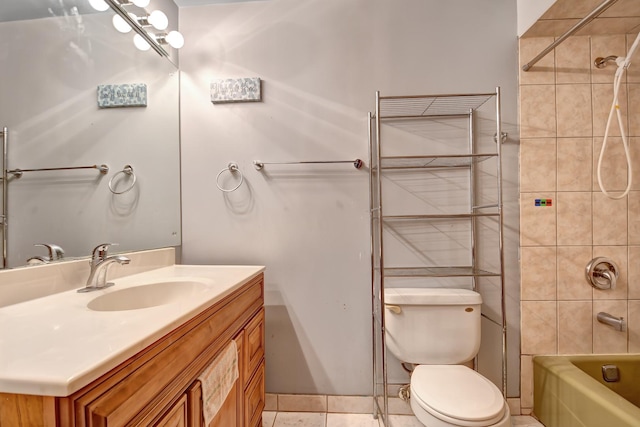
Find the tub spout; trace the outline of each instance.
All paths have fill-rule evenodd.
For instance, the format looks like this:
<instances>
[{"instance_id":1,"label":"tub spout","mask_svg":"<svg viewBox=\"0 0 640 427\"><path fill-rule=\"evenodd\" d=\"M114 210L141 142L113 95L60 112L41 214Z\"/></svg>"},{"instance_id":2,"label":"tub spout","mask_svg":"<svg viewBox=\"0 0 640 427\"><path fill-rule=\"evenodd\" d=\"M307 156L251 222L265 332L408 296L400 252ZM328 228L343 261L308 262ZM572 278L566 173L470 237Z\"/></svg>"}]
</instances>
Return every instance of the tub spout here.
<instances>
[{"instance_id":1,"label":"tub spout","mask_svg":"<svg viewBox=\"0 0 640 427\"><path fill-rule=\"evenodd\" d=\"M597 320L601 323L608 325L619 331L626 331L626 322L623 317L616 317L608 313L602 312L597 313Z\"/></svg>"}]
</instances>

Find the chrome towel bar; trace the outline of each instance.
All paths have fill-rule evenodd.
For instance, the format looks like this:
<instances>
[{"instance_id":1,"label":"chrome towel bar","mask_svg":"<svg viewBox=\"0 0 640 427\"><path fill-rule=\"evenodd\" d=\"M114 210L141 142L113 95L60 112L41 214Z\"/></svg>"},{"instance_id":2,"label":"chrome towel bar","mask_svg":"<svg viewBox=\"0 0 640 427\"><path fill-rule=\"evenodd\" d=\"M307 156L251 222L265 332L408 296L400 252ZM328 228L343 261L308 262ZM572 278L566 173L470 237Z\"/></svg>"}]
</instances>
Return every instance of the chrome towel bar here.
<instances>
[{"instance_id":1,"label":"chrome towel bar","mask_svg":"<svg viewBox=\"0 0 640 427\"><path fill-rule=\"evenodd\" d=\"M351 163L356 169L360 169L365 163L360 159L354 159L356 160L332 161L304 161L282 162L263 162L256 160L253 161L254 167L258 170L262 170L265 165L288 165L311 164L328 164Z\"/></svg>"},{"instance_id":2,"label":"chrome towel bar","mask_svg":"<svg viewBox=\"0 0 640 427\"><path fill-rule=\"evenodd\" d=\"M44 168L34 169L20 169L18 168L6 171L7 174L13 174L16 178L20 178L24 172L29 172L52 171L68 170L85 169L98 169L101 174L107 174L109 171L109 167L105 164L100 165L83 166L69 167Z\"/></svg>"}]
</instances>

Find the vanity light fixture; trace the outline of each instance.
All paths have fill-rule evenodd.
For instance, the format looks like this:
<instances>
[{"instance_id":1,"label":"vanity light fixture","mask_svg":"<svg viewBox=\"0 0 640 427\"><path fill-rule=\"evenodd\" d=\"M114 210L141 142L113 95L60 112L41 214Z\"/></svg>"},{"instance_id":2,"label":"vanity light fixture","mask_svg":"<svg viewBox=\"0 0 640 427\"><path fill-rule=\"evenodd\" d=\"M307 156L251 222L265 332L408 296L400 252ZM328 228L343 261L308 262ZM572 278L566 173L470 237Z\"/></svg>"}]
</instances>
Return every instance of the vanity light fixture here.
<instances>
[{"instance_id":1,"label":"vanity light fixture","mask_svg":"<svg viewBox=\"0 0 640 427\"><path fill-rule=\"evenodd\" d=\"M112 19L112 23L115 29L118 31L122 33L129 33L132 29L132 28L121 16L116 14L117 15L114 15Z\"/></svg>"},{"instance_id":2,"label":"vanity light fixture","mask_svg":"<svg viewBox=\"0 0 640 427\"><path fill-rule=\"evenodd\" d=\"M144 38L138 34L135 34L133 38L133 42L135 46L138 50L145 51L149 50L151 48L151 44L144 39L146 38Z\"/></svg>"},{"instance_id":3,"label":"vanity light fixture","mask_svg":"<svg viewBox=\"0 0 640 427\"><path fill-rule=\"evenodd\" d=\"M165 13L159 10L154 10L149 15L138 17L132 13L128 13L132 20L136 21L141 27L152 27L158 30L165 30L168 26L168 19ZM116 30L122 33L128 33L133 29L121 16L116 14L113 17L112 23Z\"/></svg>"},{"instance_id":4,"label":"vanity light fixture","mask_svg":"<svg viewBox=\"0 0 640 427\"><path fill-rule=\"evenodd\" d=\"M89 0L89 3L91 7L98 11L105 11L109 9L109 5L103 0Z\"/></svg>"},{"instance_id":5,"label":"vanity light fixture","mask_svg":"<svg viewBox=\"0 0 640 427\"><path fill-rule=\"evenodd\" d=\"M138 18L140 23L140 19L145 20L148 24L152 26L158 30L165 30L168 26L168 18L165 13L159 10L153 10L146 18ZM140 24L144 26L143 22Z\"/></svg>"},{"instance_id":6,"label":"vanity light fixture","mask_svg":"<svg viewBox=\"0 0 640 427\"><path fill-rule=\"evenodd\" d=\"M148 14L143 8L149 5L150 0L88 0L91 6L95 9L101 11L107 10L109 7L117 14L113 17L112 22L116 30L122 33L128 33L132 30L136 33L133 39L134 45L140 50L145 51L152 48L161 56L168 57L169 55L162 45L168 45L176 49L181 48L184 44L184 37L177 31L164 32L168 26L168 18L166 14L159 10L155 10ZM139 16L127 11L125 7L133 5L142 8L145 14L143 16ZM155 34L149 30L158 30L163 32Z\"/></svg>"},{"instance_id":7,"label":"vanity light fixture","mask_svg":"<svg viewBox=\"0 0 640 427\"><path fill-rule=\"evenodd\" d=\"M150 3L150 0L132 0L131 3L141 8L147 7ZM125 4L125 2L121 3L124 4Z\"/></svg>"},{"instance_id":8,"label":"vanity light fixture","mask_svg":"<svg viewBox=\"0 0 640 427\"><path fill-rule=\"evenodd\" d=\"M159 44L168 44L172 47L176 49L181 49L184 45L184 38L180 32L176 31L170 31L169 33L159 34L156 35L156 38Z\"/></svg>"},{"instance_id":9,"label":"vanity light fixture","mask_svg":"<svg viewBox=\"0 0 640 427\"><path fill-rule=\"evenodd\" d=\"M180 32L176 31L171 31L168 33L159 33L154 36L157 43L161 45L167 45L167 44L176 49L180 49L184 44L184 38ZM142 37L138 34L135 34L133 40L134 44L138 49L142 51L146 51L150 49L151 45Z\"/></svg>"}]
</instances>

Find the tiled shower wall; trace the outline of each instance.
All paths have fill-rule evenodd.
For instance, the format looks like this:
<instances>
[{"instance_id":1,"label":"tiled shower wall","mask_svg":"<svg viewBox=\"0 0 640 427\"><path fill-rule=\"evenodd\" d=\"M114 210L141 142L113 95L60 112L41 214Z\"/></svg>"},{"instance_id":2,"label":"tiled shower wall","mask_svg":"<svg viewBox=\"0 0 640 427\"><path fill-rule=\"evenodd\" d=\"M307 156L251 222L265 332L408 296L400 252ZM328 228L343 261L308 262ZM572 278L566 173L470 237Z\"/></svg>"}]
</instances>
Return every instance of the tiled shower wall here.
<instances>
[{"instance_id":1,"label":"tiled shower wall","mask_svg":"<svg viewBox=\"0 0 640 427\"><path fill-rule=\"evenodd\" d=\"M599 70L593 66L593 59L613 55L625 56L636 35L571 36L527 72L520 72L520 101L521 151L520 156L521 264L521 404L523 413L530 413L533 404L532 356L537 354L606 353L640 352L640 146L640 52L636 56L636 64L630 68L621 89L620 105L631 148L633 171L633 186L629 195L619 200L611 200L600 192L597 181L596 168L612 98L615 63ZM618 125L613 121L601 174L607 190L618 194L626 185L627 170ZM621 269L616 289L603 291L593 289L585 279L585 265L596 255L612 258ZM528 62L553 41L552 37L520 39L520 65ZM628 331L620 332L597 322L594 317L601 311L628 319ZM535 199L551 199L551 206L535 206Z\"/></svg>"}]
</instances>

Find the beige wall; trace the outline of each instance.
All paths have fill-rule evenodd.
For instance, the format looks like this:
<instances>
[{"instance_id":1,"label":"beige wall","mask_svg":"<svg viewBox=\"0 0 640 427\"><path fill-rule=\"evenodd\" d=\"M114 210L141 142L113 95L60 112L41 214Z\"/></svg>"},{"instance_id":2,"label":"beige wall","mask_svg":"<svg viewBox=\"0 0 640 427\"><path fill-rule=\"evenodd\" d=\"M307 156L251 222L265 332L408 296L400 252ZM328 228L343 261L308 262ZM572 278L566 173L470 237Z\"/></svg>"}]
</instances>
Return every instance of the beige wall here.
<instances>
[{"instance_id":1,"label":"beige wall","mask_svg":"<svg viewBox=\"0 0 640 427\"><path fill-rule=\"evenodd\" d=\"M434 0L275 0L230 3L180 8L180 27L187 41L181 52L181 139L183 226L182 262L200 264L242 263L266 265L265 282L266 328L266 390L273 394L367 395L371 393L371 334L369 188L367 168L357 170L348 165L272 165L259 172L252 165L253 159L267 162L362 159L368 163L367 113L375 108L375 90L388 95L487 92L501 86L503 128L510 136L503 146L507 307L509 326L509 389L512 396L518 395L519 305L517 151L517 47L514 2L510 0L442 1ZM261 77L263 102L211 104L209 92L211 79ZM236 192L224 194L216 189L215 176L230 161L237 162L245 180ZM500 340L487 333L482 340L498 366L502 355ZM388 364L400 375L406 375L399 364Z\"/></svg>"},{"instance_id":2,"label":"beige wall","mask_svg":"<svg viewBox=\"0 0 640 427\"><path fill-rule=\"evenodd\" d=\"M636 36L604 35L570 37L529 71L520 73L521 150L520 154L521 260L521 405L525 414L533 407L532 354L600 353L640 352L640 178L640 66L631 67L621 90L620 105L628 131L634 167L632 191L622 200L610 200L599 191L596 175L596 167L612 96L614 64L600 70L592 66L595 56L624 55ZM602 171L607 190L623 190L626 185L626 167L619 129L612 126ZM611 257L619 266L621 271L616 290L595 291L585 280L584 267L595 256ZM553 41L552 37L520 39L520 64L526 63ZM628 332L619 332L596 321L594 316L601 310L629 320ZM552 207L534 207L536 198L553 199Z\"/></svg>"}]
</instances>

